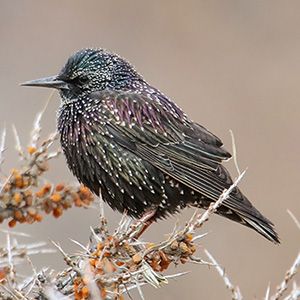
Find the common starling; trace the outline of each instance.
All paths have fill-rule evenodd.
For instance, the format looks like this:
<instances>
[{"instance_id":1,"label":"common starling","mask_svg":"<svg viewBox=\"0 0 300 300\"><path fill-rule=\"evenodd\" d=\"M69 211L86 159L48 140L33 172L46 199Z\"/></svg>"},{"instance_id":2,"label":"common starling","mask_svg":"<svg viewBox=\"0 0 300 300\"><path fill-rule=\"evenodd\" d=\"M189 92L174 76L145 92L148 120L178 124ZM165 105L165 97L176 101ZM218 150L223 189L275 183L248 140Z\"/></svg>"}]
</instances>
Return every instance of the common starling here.
<instances>
[{"instance_id":1,"label":"common starling","mask_svg":"<svg viewBox=\"0 0 300 300\"><path fill-rule=\"evenodd\" d=\"M57 116L57 124L61 145L69 167L78 180L98 195L100 190L105 201L115 210L122 212L126 210L131 217L140 217L148 211L155 211L152 220L160 219L175 213L187 206L194 206L205 208L218 199L221 193L233 183L229 173L222 164L222 160L228 160L231 156L222 146L221 140L205 128L191 120L179 107L156 88L148 84L129 62L116 54L100 49L84 49L71 56L58 75L23 83L24 86L38 86L58 89L62 100ZM273 228L273 224L258 211L242 193L239 188L235 188L230 195L217 210L218 214L252 228L274 243L279 243L279 238Z\"/></svg>"}]
</instances>

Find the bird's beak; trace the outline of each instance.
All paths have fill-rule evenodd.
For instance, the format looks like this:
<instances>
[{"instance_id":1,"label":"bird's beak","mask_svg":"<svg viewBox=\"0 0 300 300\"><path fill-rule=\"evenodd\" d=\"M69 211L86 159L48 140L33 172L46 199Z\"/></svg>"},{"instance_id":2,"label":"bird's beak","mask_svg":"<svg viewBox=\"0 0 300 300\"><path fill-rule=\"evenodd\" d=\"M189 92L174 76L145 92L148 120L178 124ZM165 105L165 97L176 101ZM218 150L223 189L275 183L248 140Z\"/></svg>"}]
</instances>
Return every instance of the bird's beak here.
<instances>
[{"instance_id":1,"label":"bird's beak","mask_svg":"<svg viewBox=\"0 0 300 300\"><path fill-rule=\"evenodd\" d=\"M53 77L49 77L35 80L25 82L20 84L22 86L30 86L43 87L59 89L70 89L70 87L68 83L58 78L58 76L51 76Z\"/></svg>"}]
</instances>

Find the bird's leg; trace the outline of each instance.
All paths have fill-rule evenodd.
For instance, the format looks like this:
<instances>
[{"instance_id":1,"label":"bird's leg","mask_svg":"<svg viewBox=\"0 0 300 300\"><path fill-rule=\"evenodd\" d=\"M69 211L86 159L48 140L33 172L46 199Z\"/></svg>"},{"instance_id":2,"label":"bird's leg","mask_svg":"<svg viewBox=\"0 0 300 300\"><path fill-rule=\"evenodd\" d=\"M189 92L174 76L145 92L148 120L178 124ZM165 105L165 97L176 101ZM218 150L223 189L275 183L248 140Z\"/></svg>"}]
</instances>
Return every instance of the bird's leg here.
<instances>
[{"instance_id":1,"label":"bird's leg","mask_svg":"<svg viewBox=\"0 0 300 300\"><path fill-rule=\"evenodd\" d=\"M137 232L135 236L134 236L137 240L146 230L146 229L155 221L151 218L155 215L156 211L155 209L151 210L150 210L144 213L141 218L137 220L136 224L137 228ZM139 226L140 225L142 226Z\"/></svg>"}]
</instances>

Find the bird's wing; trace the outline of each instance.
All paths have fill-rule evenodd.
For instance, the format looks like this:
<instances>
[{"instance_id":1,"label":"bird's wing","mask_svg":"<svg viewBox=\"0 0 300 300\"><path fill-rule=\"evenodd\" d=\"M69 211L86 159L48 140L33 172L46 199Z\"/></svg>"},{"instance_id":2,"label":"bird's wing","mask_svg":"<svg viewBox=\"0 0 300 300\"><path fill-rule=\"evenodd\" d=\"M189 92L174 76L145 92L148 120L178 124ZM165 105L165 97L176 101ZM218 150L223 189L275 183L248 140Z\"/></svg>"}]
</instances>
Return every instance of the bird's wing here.
<instances>
[{"instance_id":1,"label":"bird's wing","mask_svg":"<svg viewBox=\"0 0 300 300\"><path fill-rule=\"evenodd\" d=\"M166 174L214 201L218 199L224 190L230 187L232 180L226 168L221 165L222 161L231 157L229 153L223 148L221 140L200 125L188 119L179 108L165 98L159 99L136 93L104 91L92 94L92 102L98 106L92 109L101 111L101 115L105 118L105 125L107 129L107 133L113 140L139 157L145 160ZM223 201L223 207L218 208L225 214L233 212L241 217L240 221L253 228L272 241L279 242L278 237L274 230L270 221L261 214L241 192L236 186L227 199Z\"/></svg>"},{"instance_id":2,"label":"bird's wing","mask_svg":"<svg viewBox=\"0 0 300 300\"><path fill-rule=\"evenodd\" d=\"M189 120L175 104L171 103L165 98L160 99L158 98L150 99L150 97L141 94L128 92L121 92L103 91L92 94L93 99L97 99L99 108L105 116L107 129L117 143L133 152L138 156L146 160L170 176L214 200L217 200L224 189L229 187L232 183L230 176L226 169L220 165L222 160L230 158L230 154L226 150L222 148L222 142L214 135L203 127Z\"/></svg>"}]
</instances>

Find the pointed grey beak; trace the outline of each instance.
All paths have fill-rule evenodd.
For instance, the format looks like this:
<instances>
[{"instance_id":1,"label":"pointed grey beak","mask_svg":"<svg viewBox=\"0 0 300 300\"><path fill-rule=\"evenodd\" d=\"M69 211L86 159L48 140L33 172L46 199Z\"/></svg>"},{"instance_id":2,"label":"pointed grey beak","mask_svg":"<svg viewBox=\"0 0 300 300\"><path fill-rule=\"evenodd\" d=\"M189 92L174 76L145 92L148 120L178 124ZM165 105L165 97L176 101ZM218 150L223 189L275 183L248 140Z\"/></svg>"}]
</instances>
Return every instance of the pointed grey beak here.
<instances>
[{"instance_id":1,"label":"pointed grey beak","mask_svg":"<svg viewBox=\"0 0 300 300\"><path fill-rule=\"evenodd\" d=\"M51 76L53 77L49 77L35 80L25 82L20 84L22 86L30 86L43 87L59 89L70 89L70 87L68 83L62 80L58 79L58 76Z\"/></svg>"}]
</instances>

